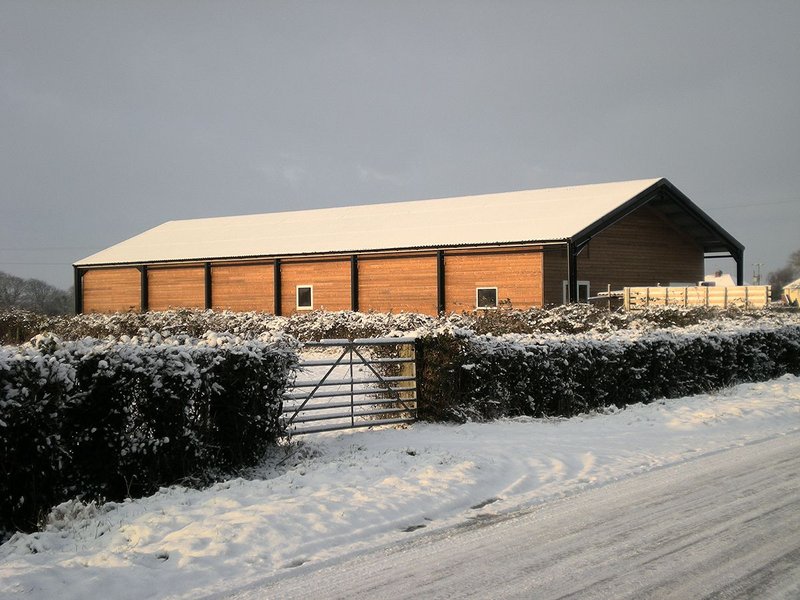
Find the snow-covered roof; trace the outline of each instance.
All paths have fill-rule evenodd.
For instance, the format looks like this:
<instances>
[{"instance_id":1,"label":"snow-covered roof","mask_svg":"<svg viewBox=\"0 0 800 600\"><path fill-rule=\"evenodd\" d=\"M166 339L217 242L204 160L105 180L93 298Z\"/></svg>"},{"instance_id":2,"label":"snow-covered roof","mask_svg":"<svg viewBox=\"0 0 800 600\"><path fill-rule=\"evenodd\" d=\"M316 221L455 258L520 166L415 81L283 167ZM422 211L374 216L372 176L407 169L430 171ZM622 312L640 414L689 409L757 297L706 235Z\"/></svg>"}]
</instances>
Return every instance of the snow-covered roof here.
<instances>
[{"instance_id":1,"label":"snow-covered roof","mask_svg":"<svg viewBox=\"0 0 800 600\"><path fill-rule=\"evenodd\" d=\"M266 256L277 256L413 248L563 240L574 236L660 181L660 178L439 199L225 217L170 221L76 262L75 266Z\"/></svg>"},{"instance_id":2,"label":"snow-covered roof","mask_svg":"<svg viewBox=\"0 0 800 600\"><path fill-rule=\"evenodd\" d=\"M709 283L713 283L715 287L734 287L737 285L731 274L723 273L719 275L713 274L705 275L704 281Z\"/></svg>"},{"instance_id":3,"label":"snow-covered roof","mask_svg":"<svg viewBox=\"0 0 800 600\"><path fill-rule=\"evenodd\" d=\"M800 278L797 279L789 283L784 286L784 289L800 289Z\"/></svg>"}]
</instances>

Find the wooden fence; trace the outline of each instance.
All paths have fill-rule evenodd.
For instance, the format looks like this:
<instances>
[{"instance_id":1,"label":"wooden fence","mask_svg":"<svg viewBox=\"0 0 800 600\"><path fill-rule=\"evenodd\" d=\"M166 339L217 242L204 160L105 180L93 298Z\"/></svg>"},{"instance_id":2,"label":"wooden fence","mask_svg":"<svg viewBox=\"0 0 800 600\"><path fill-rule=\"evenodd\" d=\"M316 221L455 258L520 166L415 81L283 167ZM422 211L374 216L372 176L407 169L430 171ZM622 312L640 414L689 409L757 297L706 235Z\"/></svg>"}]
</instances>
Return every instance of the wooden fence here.
<instances>
[{"instance_id":1,"label":"wooden fence","mask_svg":"<svg viewBox=\"0 0 800 600\"><path fill-rule=\"evenodd\" d=\"M700 306L726 308L735 307L746 309L759 309L768 306L770 302L771 286L747 286L721 287L711 286L695 286L691 287L626 287L623 291L624 309L633 310L649 307L674 306L681 307L689 307Z\"/></svg>"}]
</instances>

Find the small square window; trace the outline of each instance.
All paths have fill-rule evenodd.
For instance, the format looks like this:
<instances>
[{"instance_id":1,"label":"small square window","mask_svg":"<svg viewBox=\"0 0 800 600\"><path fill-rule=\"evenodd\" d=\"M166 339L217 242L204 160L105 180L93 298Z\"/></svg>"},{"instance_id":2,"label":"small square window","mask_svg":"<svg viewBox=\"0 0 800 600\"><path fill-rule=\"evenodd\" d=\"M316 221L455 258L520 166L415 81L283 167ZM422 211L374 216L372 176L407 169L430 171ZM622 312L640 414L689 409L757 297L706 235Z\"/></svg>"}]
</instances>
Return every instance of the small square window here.
<instances>
[{"instance_id":1,"label":"small square window","mask_svg":"<svg viewBox=\"0 0 800 600\"><path fill-rule=\"evenodd\" d=\"M297 287L297 299L296 304L298 310L309 310L313 309L313 286L309 285L301 285Z\"/></svg>"},{"instance_id":2,"label":"small square window","mask_svg":"<svg viewBox=\"0 0 800 600\"><path fill-rule=\"evenodd\" d=\"M484 288L476 288L476 308L481 309L492 309L497 308L498 304L497 302L498 292L496 287L488 287Z\"/></svg>"}]
</instances>

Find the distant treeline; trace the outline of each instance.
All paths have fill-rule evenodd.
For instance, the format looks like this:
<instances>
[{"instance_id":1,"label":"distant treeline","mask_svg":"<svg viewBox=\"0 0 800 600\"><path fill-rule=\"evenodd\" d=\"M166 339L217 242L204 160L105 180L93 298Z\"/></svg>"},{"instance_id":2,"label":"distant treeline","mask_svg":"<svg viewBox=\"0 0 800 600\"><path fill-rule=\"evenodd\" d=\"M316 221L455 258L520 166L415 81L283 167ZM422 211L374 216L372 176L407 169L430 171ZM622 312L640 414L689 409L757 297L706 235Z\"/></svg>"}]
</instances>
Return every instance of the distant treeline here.
<instances>
[{"instance_id":1,"label":"distant treeline","mask_svg":"<svg viewBox=\"0 0 800 600\"><path fill-rule=\"evenodd\" d=\"M0 309L18 308L49 315L62 314L71 314L74 310L74 291L72 287L66 291L55 287L43 281L36 279L27 279L19 277L0 271Z\"/></svg>"},{"instance_id":2,"label":"distant treeline","mask_svg":"<svg viewBox=\"0 0 800 600\"><path fill-rule=\"evenodd\" d=\"M768 274L767 282L772 286L772 291L773 299L777 300L781 298L784 286L796 279L800 276L800 249L793 252L789 257L785 265L781 268Z\"/></svg>"}]
</instances>

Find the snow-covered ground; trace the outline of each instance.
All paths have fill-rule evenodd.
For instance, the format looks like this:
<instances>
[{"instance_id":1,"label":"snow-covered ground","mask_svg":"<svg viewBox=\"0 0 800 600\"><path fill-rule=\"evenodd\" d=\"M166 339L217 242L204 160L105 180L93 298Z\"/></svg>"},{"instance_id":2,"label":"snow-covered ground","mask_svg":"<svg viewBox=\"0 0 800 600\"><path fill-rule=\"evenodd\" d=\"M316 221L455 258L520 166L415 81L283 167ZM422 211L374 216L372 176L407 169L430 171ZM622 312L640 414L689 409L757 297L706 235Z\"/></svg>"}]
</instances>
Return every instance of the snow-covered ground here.
<instances>
[{"instance_id":1,"label":"snow-covered ground","mask_svg":"<svg viewBox=\"0 0 800 600\"><path fill-rule=\"evenodd\" d=\"M654 599L686 600L691 598L797 600L800 594L800 435L793 433L699 456L694 460L671 465L577 493L567 497L409 539L333 561L323 567L312 565L289 569L230 594L213 596L208 600L261 600L268 598L299 600L322 597L339 600L387 598L395 600L483 598L552 600L568 598L629 600Z\"/></svg>"},{"instance_id":2,"label":"snow-covered ground","mask_svg":"<svg viewBox=\"0 0 800 600\"><path fill-rule=\"evenodd\" d=\"M44 533L17 536L0 548L0 596L35 598L105 598L195 597L236 588L302 564L311 565L454 525L540 503L717 451L800 430L800 378L788 375L771 382L741 385L715 394L663 401L566 420L515 419L485 424L447 425L415 424L409 428L324 434L276 451L257 473L200 491L177 488L166 489L149 498L96 508L66 505Z\"/></svg>"}]
</instances>

